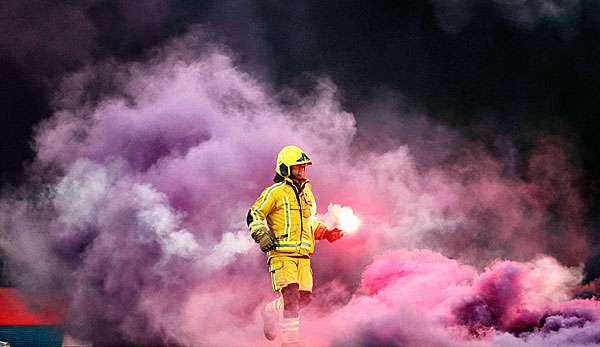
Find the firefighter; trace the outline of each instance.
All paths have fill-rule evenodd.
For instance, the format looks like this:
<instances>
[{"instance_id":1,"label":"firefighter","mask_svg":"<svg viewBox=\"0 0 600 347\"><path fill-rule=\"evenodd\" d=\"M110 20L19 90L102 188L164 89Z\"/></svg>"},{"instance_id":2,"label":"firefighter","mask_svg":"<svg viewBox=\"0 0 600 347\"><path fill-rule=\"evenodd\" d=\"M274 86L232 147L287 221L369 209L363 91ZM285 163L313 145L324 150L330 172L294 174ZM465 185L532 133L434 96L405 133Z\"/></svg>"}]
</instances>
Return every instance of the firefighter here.
<instances>
[{"instance_id":1,"label":"firefighter","mask_svg":"<svg viewBox=\"0 0 600 347\"><path fill-rule=\"evenodd\" d=\"M317 209L316 204L306 172L306 166L313 163L299 147L290 145L283 148L277 156L275 183L265 189L250 209L247 216L247 223L253 239L259 244L261 250L267 254L268 266L271 277L273 290L279 294L277 299L267 304L263 310L264 328L265 337L270 340L274 340L279 332L282 346L298 346L300 342L299 329L300 325L299 310L310 303L313 284L310 256L313 252L315 240L325 239L332 243L343 236L343 231L336 228L329 228L315 217Z\"/></svg>"}]
</instances>

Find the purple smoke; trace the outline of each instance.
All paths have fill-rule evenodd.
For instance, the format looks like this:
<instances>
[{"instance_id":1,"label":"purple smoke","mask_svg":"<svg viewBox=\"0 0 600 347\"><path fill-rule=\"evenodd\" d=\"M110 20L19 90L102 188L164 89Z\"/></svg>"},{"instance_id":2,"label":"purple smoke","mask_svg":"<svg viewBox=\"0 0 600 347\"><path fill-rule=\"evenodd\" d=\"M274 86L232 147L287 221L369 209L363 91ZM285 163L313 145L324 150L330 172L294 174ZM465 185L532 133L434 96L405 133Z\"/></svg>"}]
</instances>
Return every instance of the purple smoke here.
<instances>
[{"instance_id":1,"label":"purple smoke","mask_svg":"<svg viewBox=\"0 0 600 347\"><path fill-rule=\"evenodd\" d=\"M127 64L105 63L84 68L66 78L57 94L55 115L35 129L36 160L31 170L31 184L0 201L0 246L14 268L14 282L32 299L49 292L65 301L67 332L101 346L119 342L256 346L263 344L258 311L272 296L264 258L247 233L244 216L249 205L273 175L275 154L285 144L297 144L308 152L315 163L309 170L321 213L330 202L351 206L364 222L363 230L332 245L319 243L315 257L315 302L302 326L313 345L439 345L443 346L538 345L546 341L567 341L577 330L589 337L596 333L596 317L564 313L579 310L597 313L595 302L569 302L569 292L579 280L580 269L563 267L552 257L535 258L546 252L570 266L581 261L587 250L581 219L581 202L574 183L579 175L560 139L542 137L529 159L526 178L514 173L514 163L501 161L476 144L422 116L399 117L384 145L372 150L364 138L383 136L371 129L359 136L355 117L341 108L332 81L320 79L311 93L300 96L289 90L280 96L239 68L227 49L207 43L203 34L193 33L168 44L147 61ZM98 75L117 86L110 94L91 101L86 96ZM421 147L413 136L415 128L434 139ZM442 254L416 248L432 248L458 259L452 260ZM580 337L572 341L583 344L594 339ZM516 261L487 263L497 258L508 258ZM436 150L434 161L423 157ZM378 116L384 119L399 116L384 113ZM546 323L540 328L537 323L546 315ZM481 272L472 266L490 266Z\"/></svg>"}]
</instances>

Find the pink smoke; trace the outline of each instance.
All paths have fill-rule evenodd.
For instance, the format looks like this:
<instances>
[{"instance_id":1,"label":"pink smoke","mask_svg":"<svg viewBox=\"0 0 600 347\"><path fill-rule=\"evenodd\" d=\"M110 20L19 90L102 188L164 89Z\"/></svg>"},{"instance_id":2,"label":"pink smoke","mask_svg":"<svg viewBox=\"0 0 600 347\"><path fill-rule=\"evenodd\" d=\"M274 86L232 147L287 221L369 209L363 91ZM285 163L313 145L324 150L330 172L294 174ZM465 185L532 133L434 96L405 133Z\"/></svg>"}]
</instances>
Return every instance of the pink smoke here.
<instances>
[{"instance_id":1,"label":"pink smoke","mask_svg":"<svg viewBox=\"0 0 600 347\"><path fill-rule=\"evenodd\" d=\"M363 291L354 295L348 303L328 316L321 318L315 315L310 321L310 331L314 333L314 344L323 346L338 345L363 346L367 345L422 346L476 346L511 345L535 346L550 345L556 341L584 343L596 342L600 326L597 321L599 307L596 301L567 300L580 279L579 269L562 267L554 258L542 257L526 263L507 261L494 262L482 272L436 253L426 250L414 251L395 251L376 258L363 272L361 287ZM572 340L573 330L585 328L577 338Z\"/></svg>"},{"instance_id":2,"label":"pink smoke","mask_svg":"<svg viewBox=\"0 0 600 347\"><path fill-rule=\"evenodd\" d=\"M35 143L37 154L30 185L21 195L4 196L0 205L0 246L17 270L14 280L32 298L50 290L58 292L68 304L67 331L76 337L102 345L125 341L139 343L176 343L181 345L248 346L269 345L263 340L258 312L272 296L265 260L245 230L246 209L273 177L275 155L282 146L296 143L308 153L315 164L309 170L321 214L330 202L351 207L364 223L360 231L333 244L319 243L312 263L315 274L315 303L303 313L304 336L315 346L381 345L436 346L543 345L548 341L571 341L585 345L596 333L597 302L569 300L570 291L580 278L580 269L562 266L580 263L587 252L581 223L583 210L575 185L577 171L559 139L542 139L530 158L525 178L515 173L514 163L504 162L439 125L437 133L428 133L438 145L427 149L398 143L415 143L400 121L385 149L372 150L358 142L355 117L341 108L334 83L323 78L307 97L286 92L286 103L250 74L240 70L229 52L206 43L199 33L172 42L146 62L119 65L112 63L89 67L65 79L54 115L37 128ZM98 73L117 82L121 94L103 97L99 102L86 102L86 93ZM419 165L427 154L448 159L436 165ZM432 128L431 122L421 115L422 129ZM380 116L403 120L402 114Z\"/></svg>"}]
</instances>

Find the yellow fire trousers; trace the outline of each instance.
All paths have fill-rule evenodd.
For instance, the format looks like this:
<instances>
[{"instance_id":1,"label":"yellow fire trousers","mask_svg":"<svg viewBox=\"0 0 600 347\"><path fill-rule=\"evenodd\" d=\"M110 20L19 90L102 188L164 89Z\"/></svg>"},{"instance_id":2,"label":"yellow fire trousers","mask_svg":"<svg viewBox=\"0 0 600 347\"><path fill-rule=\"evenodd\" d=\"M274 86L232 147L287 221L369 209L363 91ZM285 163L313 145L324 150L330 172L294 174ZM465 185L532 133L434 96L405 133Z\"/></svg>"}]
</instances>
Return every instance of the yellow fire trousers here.
<instances>
[{"instance_id":1,"label":"yellow fire trousers","mask_svg":"<svg viewBox=\"0 0 600 347\"><path fill-rule=\"evenodd\" d=\"M269 270L271 275L273 290L278 292L289 284L294 283L298 283L300 291L305 291L312 292L313 282L313 277L310 265L310 259L307 255L306 257L277 256L269 259Z\"/></svg>"}]
</instances>

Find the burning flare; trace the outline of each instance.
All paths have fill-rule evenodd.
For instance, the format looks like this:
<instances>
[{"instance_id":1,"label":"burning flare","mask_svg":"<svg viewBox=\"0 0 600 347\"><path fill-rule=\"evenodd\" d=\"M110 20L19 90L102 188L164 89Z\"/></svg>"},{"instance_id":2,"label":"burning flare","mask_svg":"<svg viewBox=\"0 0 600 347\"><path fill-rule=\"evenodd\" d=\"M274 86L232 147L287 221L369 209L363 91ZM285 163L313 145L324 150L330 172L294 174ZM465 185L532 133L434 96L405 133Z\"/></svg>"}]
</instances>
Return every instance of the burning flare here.
<instances>
[{"instance_id":1,"label":"burning flare","mask_svg":"<svg viewBox=\"0 0 600 347\"><path fill-rule=\"evenodd\" d=\"M322 219L327 225L332 226L338 228L342 230L347 234L355 234L359 230L361 223L360 219L353 211L351 207L347 206L343 206L336 204L330 203L328 207L328 211Z\"/></svg>"}]
</instances>

